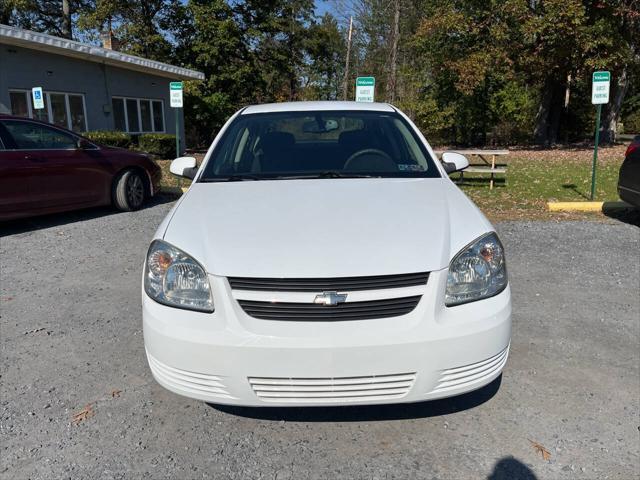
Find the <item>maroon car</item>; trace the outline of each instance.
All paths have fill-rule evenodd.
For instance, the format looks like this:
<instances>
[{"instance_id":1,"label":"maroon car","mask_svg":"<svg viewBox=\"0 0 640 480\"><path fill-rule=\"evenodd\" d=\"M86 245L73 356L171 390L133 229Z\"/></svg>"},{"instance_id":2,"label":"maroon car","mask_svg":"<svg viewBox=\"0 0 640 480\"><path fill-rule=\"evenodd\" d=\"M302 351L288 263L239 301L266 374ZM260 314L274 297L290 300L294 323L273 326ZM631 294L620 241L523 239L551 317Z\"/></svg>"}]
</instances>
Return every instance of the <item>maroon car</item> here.
<instances>
[{"instance_id":1,"label":"maroon car","mask_svg":"<svg viewBox=\"0 0 640 480\"><path fill-rule=\"evenodd\" d=\"M161 175L161 170L148 156L123 149L101 146L75 133L47 123L20 117L0 115L0 221L10 219L96 206L113 204L116 208L126 211L139 209L146 199L155 194Z\"/></svg>"}]
</instances>

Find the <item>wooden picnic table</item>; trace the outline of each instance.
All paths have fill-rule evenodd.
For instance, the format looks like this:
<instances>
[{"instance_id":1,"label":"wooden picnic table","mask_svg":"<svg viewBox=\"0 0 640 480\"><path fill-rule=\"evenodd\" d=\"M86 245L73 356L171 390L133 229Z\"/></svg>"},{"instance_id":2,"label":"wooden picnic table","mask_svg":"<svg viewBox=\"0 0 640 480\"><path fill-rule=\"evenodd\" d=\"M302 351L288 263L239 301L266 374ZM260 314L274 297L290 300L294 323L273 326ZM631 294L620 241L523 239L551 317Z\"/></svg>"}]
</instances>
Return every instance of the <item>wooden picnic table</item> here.
<instances>
[{"instance_id":1,"label":"wooden picnic table","mask_svg":"<svg viewBox=\"0 0 640 480\"><path fill-rule=\"evenodd\" d=\"M466 156L477 156L482 160L483 164L470 164L470 166L463 171L460 172L460 180L463 179L464 172L487 173L491 174L490 183L490 190L493 190L495 175L498 174L506 174L506 165L496 165L496 157L510 154L508 150L467 149L453 149L451 150L436 150L433 152L440 156L446 151L456 152Z\"/></svg>"}]
</instances>

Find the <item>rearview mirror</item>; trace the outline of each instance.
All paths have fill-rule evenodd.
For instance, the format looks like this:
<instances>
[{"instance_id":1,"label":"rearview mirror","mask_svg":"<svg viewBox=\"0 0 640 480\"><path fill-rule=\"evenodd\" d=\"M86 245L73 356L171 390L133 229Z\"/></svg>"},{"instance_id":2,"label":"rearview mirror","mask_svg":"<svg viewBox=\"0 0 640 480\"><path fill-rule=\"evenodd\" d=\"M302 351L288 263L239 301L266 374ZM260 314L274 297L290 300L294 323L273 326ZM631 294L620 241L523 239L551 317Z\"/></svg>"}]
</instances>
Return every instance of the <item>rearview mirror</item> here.
<instances>
[{"instance_id":1,"label":"rearview mirror","mask_svg":"<svg viewBox=\"0 0 640 480\"><path fill-rule=\"evenodd\" d=\"M197 172L196 159L193 157L180 157L173 160L170 165L170 172L174 175L191 179L195 178Z\"/></svg>"},{"instance_id":2,"label":"rearview mirror","mask_svg":"<svg viewBox=\"0 0 640 480\"><path fill-rule=\"evenodd\" d=\"M319 120L310 121L303 124L303 133L326 133L338 129L339 127L337 120L331 119L325 121Z\"/></svg>"},{"instance_id":3,"label":"rearview mirror","mask_svg":"<svg viewBox=\"0 0 640 480\"><path fill-rule=\"evenodd\" d=\"M461 171L469 166L469 162L467 158L463 155L459 153L455 152L444 152L441 159L444 168L447 173L452 173L457 171Z\"/></svg>"}]
</instances>

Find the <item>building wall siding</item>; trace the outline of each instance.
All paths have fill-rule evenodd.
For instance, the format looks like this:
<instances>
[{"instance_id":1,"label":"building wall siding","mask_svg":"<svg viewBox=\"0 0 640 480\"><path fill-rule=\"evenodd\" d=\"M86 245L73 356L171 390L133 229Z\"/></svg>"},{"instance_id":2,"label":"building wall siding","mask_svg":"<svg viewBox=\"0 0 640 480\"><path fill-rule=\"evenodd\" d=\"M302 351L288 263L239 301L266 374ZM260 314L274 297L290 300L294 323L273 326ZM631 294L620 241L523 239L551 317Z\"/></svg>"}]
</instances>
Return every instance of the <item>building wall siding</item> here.
<instances>
[{"instance_id":1,"label":"building wall siding","mask_svg":"<svg viewBox=\"0 0 640 480\"><path fill-rule=\"evenodd\" d=\"M175 113L177 109L171 108L169 102L169 78L124 69L102 64L4 44L0 44L0 113L10 113L10 105L9 90L16 89L29 90L33 87L40 86L46 91L53 91L84 94L88 126L88 130L114 130L114 122L111 106L111 97L118 96L163 100L165 128L166 133L174 134L176 125ZM184 139L184 122L180 114L179 123L181 139Z\"/></svg>"}]
</instances>

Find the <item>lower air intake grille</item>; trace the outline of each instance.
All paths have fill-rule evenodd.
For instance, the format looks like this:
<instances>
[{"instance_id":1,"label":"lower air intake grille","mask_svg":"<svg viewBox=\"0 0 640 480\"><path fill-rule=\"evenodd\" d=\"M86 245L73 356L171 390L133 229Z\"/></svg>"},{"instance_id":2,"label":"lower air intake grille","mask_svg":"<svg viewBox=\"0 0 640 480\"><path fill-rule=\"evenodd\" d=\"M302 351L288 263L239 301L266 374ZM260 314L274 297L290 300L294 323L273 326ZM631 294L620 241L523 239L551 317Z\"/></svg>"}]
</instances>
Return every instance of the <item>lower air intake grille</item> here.
<instances>
[{"instance_id":1,"label":"lower air intake grille","mask_svg":"<svg viewBox=\"0 0 640 480\"><path fill-rule=\"evenodd\" d=\"M483 361L468 365L449 369L442 371L439 381L432 393L444 392L476 383L484 382L488 378L495 375L502 370L508 358L509 346L494 356Z\"/></svg>"},{"instance_id":2,"label":"lower air intake grille","mask_svg":"<svg viewBox=\"0 0 640 480\"><path fill-rule=\"evenodd\" d=\"M265 302L260 301L238 300L241 307L249 315L256 318L268 320L295 321L336 321L363 320L394 317L404 315L412 311L418 303L422 296L411 296L413 297L396 298L380 300L342 303L334 306L327 306L319 304L307 303Z\"/></svg>"},{"instance_id":3,"label":"lower air intake grille","mask_svg":"<svg viewBox=\"0 0 640 480\"><path fill-rule=\"evenodd\" d=\"M402 397L409 392L415 380L416 373L397 374L354 377L330 378L268 378L248 377L249 382L255 394L263 401L275 403L341 403L363 401L383 401Z\"/></svg>"},{"instance_id":4,"label":"lower air intake grille","mask_svg":"<svg viewBox=\"0 0 640 480\"><path fill-rule=\"evenodd\" d=\"M378 276L323 278L262 278L228 277L231 288L235 290L316 292L325 291L353 291L379 289L401 288L414 286L425 285L429 276L428 272Z\"/></svg>"}]
</instances>

